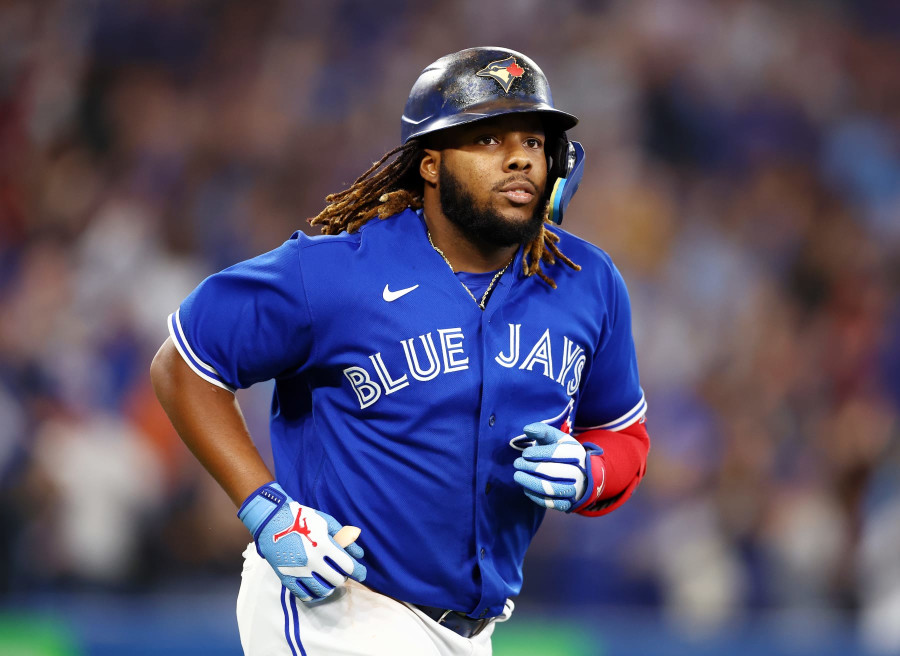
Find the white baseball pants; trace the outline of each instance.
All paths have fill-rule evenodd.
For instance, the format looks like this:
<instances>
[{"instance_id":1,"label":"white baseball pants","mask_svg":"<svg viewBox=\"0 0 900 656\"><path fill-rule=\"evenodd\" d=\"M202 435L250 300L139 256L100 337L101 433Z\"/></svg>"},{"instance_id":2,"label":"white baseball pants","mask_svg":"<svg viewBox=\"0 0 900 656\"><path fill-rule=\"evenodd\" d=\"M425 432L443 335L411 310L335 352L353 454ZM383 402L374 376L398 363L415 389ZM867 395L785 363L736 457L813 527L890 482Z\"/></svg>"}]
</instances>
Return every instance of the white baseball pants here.
<instances>
[{"instance_id":1,"label":"white baseball pants","mask_svg":"<svg viewBox=\"0 0 900 656\"><path fill-rule=\"evenodd\" d=\"M440 625L414 608L373 591L350 579L325 600L309 603L302 602L285 589L267 561L258 555L254 544L250 543L244 554L242 581L237 600L237 617L241 643L246 656L491 656L491 636L498 621L505 621L512 612L513 604L509 600L503 614L474 638L465 638Z\"/></svg>"}]
</instances>

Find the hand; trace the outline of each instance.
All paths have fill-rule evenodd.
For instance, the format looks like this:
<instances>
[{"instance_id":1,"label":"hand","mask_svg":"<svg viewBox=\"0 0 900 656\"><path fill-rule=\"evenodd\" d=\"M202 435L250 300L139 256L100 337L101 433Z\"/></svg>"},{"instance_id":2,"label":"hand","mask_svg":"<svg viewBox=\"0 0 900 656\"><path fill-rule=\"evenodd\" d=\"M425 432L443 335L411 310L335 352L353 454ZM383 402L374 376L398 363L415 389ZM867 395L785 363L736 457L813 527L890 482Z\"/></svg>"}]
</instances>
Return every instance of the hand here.
<instances>
[{"instance_id":1,"label":"hand","mask_svg":"<svg viewBox=\"0 0 900 656\"><path fill-rule=\"evenodd\" d=\"M344 548L333 538L343 526L332 516L297 503L274 481L255 491L242 505L237 515L254 536L258 553L269 562L286 588L303 601L310 601L327 597L349 577L361 582L366 577L366 568L356 560L364 555L360 545L350 544Z\"/></svg>"},{"instance_id":2,"label":"hand","mask_svg":"<svg viewBox=\"0 0 900 656\"><path fill-rule=\"evenodd\" d=\"M541 423L533 423L524 427L524 434L534 440L535 444L524 449L523 454L513 463L516 470L514 480L523 487L525 495L540 506L566 512L572 509L585 494L589 475L586 469L587 452L584 446L571 436L547 424Z\"/></svg>"}]
</instances>

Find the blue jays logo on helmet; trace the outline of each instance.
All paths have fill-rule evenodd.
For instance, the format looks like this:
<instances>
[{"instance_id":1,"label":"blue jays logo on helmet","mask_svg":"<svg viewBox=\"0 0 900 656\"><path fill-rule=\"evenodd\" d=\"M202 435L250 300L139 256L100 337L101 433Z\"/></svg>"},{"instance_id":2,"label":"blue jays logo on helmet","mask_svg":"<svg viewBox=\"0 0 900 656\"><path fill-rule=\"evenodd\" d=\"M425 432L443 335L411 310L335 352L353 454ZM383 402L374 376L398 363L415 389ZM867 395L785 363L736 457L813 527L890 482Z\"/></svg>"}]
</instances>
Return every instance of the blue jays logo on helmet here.
<instances>
[{"instance_id":1,"label":"blue jays logo on helmet","mask_svg":"<svg viewBox=\"0 0 900 656\"><path fill-rule=\"evenodd\" d=\"M482 69L476 72L476 76L493 78L503 88L504 92L508 93L515 79L521 77L525 71L516 61L515 57L510 56L504 59L492 62Z\"/></svg>"}]
</instances>

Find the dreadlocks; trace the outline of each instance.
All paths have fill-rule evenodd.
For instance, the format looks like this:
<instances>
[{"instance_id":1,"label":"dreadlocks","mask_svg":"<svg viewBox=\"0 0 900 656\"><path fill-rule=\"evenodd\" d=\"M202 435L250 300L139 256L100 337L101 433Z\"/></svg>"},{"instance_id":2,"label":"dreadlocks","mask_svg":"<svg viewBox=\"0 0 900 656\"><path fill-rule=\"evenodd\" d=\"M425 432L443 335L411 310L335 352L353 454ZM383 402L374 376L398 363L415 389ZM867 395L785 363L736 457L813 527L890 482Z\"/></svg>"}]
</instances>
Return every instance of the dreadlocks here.
<instances>
[{"instance_id":1,"label":"dreadlocks","mask_svg":"<svg viewBox=\"0 0 900 656\"><path fill-rule=\"evenodd\" d=\"M323 234L353 233L374 217L385 219L402 211L408 207L418 211L423 205L423 181L419 173L419 165L425 154L421 143L415 139L391 150L365 172L347 189L328 195L325 200L327 205L319 214L309 220L310 225L320 225ZM546 275L540 266L542 262L552 266L558 259L577 272L582 268L564 255L557 246L559 236L543 227L541 234L524 246L522 261L523 271L526 276L536 275L552 288L556 288L556 282Z\"/></svg>"},{"instance_id":2,"label":"dreadlocks","mask_svg":"<svg viewBox=\"0 0 900 656\"><path fill-rule=\"evenodd\" d=\"M413 140L390 151L376 162L347 189L328 195L325 200L328 205L315 217L309 220L310 225L321 225L323 234L337 234L345 230L349 233L355 232L363 225L376 216L381 219L388 218L408 207L419 210L423 205L422 186L423 182L418 172L418 166L424 153L419 143ZM395 155L396 159L386 164Z\"/></svg>"}]
</instances>

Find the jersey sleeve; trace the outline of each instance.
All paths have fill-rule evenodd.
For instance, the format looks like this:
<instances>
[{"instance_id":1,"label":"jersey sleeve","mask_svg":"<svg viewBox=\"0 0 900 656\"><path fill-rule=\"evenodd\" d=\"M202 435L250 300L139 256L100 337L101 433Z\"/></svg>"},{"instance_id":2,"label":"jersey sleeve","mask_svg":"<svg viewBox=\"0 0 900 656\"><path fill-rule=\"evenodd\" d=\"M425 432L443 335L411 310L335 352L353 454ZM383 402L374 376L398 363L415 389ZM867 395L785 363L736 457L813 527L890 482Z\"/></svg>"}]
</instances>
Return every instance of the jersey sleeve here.
<instances>
[{"instance_id":1,"label":"jersey sleeve","mask_svg":"<svg viewBox=\"0 0 900 656\"><path fill-rule=\"evenodd\" d=\"M647 405L640 385L635 348L632 332L630 300L624 280L613 264L608 261L610 276L604 288L607 310L600 343L596 351L583 386L575 420L575 432L597 429L619 431L630 426L644 417Z\"/></svg>"},{"instance_id":2,"label":"jersey sleeve","mask_svg":"<svg viewBox=\"0 0 900 656\"><path fill-rule=\"evenodd\" d=\"M211 383L232 391L266 380L294 373L309 359L312 348L312 325L301 276L299 242L296 234L279 248L228 268L205 279L181 304L177 311L169 317L168 328L179 352L194 372Z\"/></svg>"}]
</instances>

